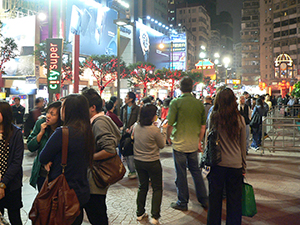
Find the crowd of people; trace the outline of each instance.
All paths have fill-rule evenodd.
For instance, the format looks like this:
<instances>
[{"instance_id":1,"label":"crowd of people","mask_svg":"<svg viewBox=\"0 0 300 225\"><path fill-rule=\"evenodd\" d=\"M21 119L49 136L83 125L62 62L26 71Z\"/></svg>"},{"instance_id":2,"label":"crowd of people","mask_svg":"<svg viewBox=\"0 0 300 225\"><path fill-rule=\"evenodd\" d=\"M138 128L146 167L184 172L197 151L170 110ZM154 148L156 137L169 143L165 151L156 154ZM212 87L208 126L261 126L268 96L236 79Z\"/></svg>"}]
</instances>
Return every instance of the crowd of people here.
<instances>
[{"instance_id":1,"label":"crowd of people","mask_svg":"<svg viewBox=\"0 0 300 225\"><path fill-rule=\"evenodd\" d=\"M122 107L117 109L119 99L113 96L106 104L95 89L85 88L81 94L71 94L47 105L44 113L42 98L37 98L35 108L31 111L24 129L28 150L37 153L33 163L30 180L30 185L40 191L47 176L50 182L61 174L62 126L67 126L69 130L68 158L65 176L70 188L74 189L80 204L81 212L73 224L82 224L84 210L91 224L108 224L106 197L109 186L104 188L99 188L92 177L91 166L93 161L108 159L119 153L128 168L128 179L138 179L139 183L137 195L136 217L139 221L149 216L144 208L150 182L153 189L150 224L159 224L163 191L163 172L160 160L160 150L167 145L172 146L176 176L175 183L177 190L177 200L169 205L176 210L188 211L189 193L187 178L187 168L190 172L194 182L197 199L204 210L208 210L207 224L221 224L223 193L226 192L227 209L226 224L241 224L242 212L241 202L243 177L246 172L246 155L251 147L256 150L261 146L262 130L262 119L273 106L293 105L297 103L292 96L289 100L280 98L276 99L266 95L252 97L246 92L237 98L231 89L224 87L219 88L214 96L207 96L201 101L192 94L193 81L185 76L180 82L181 95L174 99L168 97L162 101L149 96L137 101L135 92L128 92ZM22 190L22 163L24 151L22 132L24 109L20 104L20 99L15 97L15 105L11 106L5 101L0 101L0 212L4 214L4 208L8 209L8 217L12 225L22 224L20 210L23 206L21 198ZM219 164L211 167L207 177L209 185L208 191L205 186L199 163L199 152L203 152L205 148L205 134L212 129L217 129L220 141L222 160ZM255 127L253 121L254 117L259 118ZM250 134L252 132L252 142L250 147Z\"/></svg>"}]
</instances>

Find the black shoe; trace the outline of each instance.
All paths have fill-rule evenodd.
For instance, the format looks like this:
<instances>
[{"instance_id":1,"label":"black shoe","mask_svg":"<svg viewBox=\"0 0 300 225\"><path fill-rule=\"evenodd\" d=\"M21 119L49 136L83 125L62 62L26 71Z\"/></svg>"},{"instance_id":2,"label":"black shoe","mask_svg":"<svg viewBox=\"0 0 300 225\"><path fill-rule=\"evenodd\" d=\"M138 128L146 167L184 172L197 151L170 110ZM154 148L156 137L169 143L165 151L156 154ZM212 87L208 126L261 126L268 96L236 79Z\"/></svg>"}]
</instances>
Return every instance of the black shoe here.
<instances>
[{"instance_id":1,"label":"black shoe","mask_svg":"<svg viewBox=\"0 0 300 225\"><path fill-rule=\"evenodd\" d=\"M188 207L186 206L181 206L176 203L177 202L173 202L169 205L174 209L183 211L187 211L188 209Z\"/></svg>"}]
</instances>

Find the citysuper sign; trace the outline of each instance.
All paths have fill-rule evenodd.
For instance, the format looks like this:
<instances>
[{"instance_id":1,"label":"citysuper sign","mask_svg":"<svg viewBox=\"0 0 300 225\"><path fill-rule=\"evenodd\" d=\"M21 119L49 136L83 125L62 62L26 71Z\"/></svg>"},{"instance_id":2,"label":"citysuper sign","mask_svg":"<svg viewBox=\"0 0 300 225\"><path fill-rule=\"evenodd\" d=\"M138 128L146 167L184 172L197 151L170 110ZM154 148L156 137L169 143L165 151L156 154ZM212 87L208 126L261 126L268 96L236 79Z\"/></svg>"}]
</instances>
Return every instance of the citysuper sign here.
<instances>
[{"instance_id":1,"label":"citysuper sign","mask_svg":"<svg viewBox=\"0 0 300 225\"><path fill-rule=\"evenodd\" d=\"M62 58L63 48L63 39L55 38L53 39L47 39L47 76L48 92L51 93L60 93L61 79Z\"/></svg>"}]
</instances>

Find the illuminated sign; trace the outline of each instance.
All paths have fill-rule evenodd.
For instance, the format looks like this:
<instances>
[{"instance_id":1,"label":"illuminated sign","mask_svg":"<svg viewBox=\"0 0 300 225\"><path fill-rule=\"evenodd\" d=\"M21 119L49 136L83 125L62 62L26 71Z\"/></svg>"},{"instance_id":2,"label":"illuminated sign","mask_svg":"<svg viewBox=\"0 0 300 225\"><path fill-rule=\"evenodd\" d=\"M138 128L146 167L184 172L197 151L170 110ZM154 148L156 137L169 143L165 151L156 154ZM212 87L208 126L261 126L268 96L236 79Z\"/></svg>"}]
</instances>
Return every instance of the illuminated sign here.
<instances>
[{"instance_id":1,"label":"illuminated sign","mask_svg":"<svg viewBox=\"0 0 300 225\"><path fill-rule=\"evenodd\" d=\"M241 80L239 79L226 79L226 84L240 85L241 84Z\"/></svg>"},{"instance_id":2,"label":"illuminated sign","mask_svg":"<svg viewBox=\"0 0 300 225\"><path fill-rule=\"evenodd\" d=\"M56 38L54 39L47 39L47 76L48 92L51 93L60 93L61 75L62 59L63 43L63 39Z\"/></svg>"}]
</instances>

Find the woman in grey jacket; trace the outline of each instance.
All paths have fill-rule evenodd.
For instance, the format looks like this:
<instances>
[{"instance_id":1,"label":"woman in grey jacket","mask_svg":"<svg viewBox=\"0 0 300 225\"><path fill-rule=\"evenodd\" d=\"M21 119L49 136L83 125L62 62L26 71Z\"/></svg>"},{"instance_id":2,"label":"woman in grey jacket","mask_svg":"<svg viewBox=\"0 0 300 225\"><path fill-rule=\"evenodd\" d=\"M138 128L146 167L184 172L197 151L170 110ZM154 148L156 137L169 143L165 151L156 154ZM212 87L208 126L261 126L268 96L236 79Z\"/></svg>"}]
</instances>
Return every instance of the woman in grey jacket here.
<instances>
[{"instance_id":1,"label":"woman in grey jacket","mask_svg":"<svg viewBox=\"0 0 300 225\"><path fill-rule=\"evenodd\" d=\"M224 187L226 188L227 213L226 224L238 225L241 224L242 212L242 192L243 174L245 174L246 164L246 125L244 119L238 111L235 95L231 89L226 88L217 94L213 109L208 122L208 131L213 128L217 130L219 136L222 159L220 163L216 166L212 166L207 177L209 182L209 205L207 221L207 225L214 225L221 224L222 208L222 195Z\"/></svg>"},{"instance_id":2,"label":"woman in grey jacket","mask_svg":"<svg viewBox=\"0 0 300 225\"><path fill-rule=\"evenodd\" d=\"M136 169L138 174L139 182L139 189L137 197L137 220L141 220L147 216L145 209L145 205L147 193L148 192L149 180L150 178L153 191L152 198L152 206L151 211L152 217L150 221L151 224L158 224L158 220L160 216L160 209L162 198L162 169L161 164L159 158L159 150L165 146L165 140L159 129L155 126L153 124L157 117L156 113L157 107L147 102L142 108L140 114L140 121L134 129L134 160Z\"/></svg>"}]
</instances>

